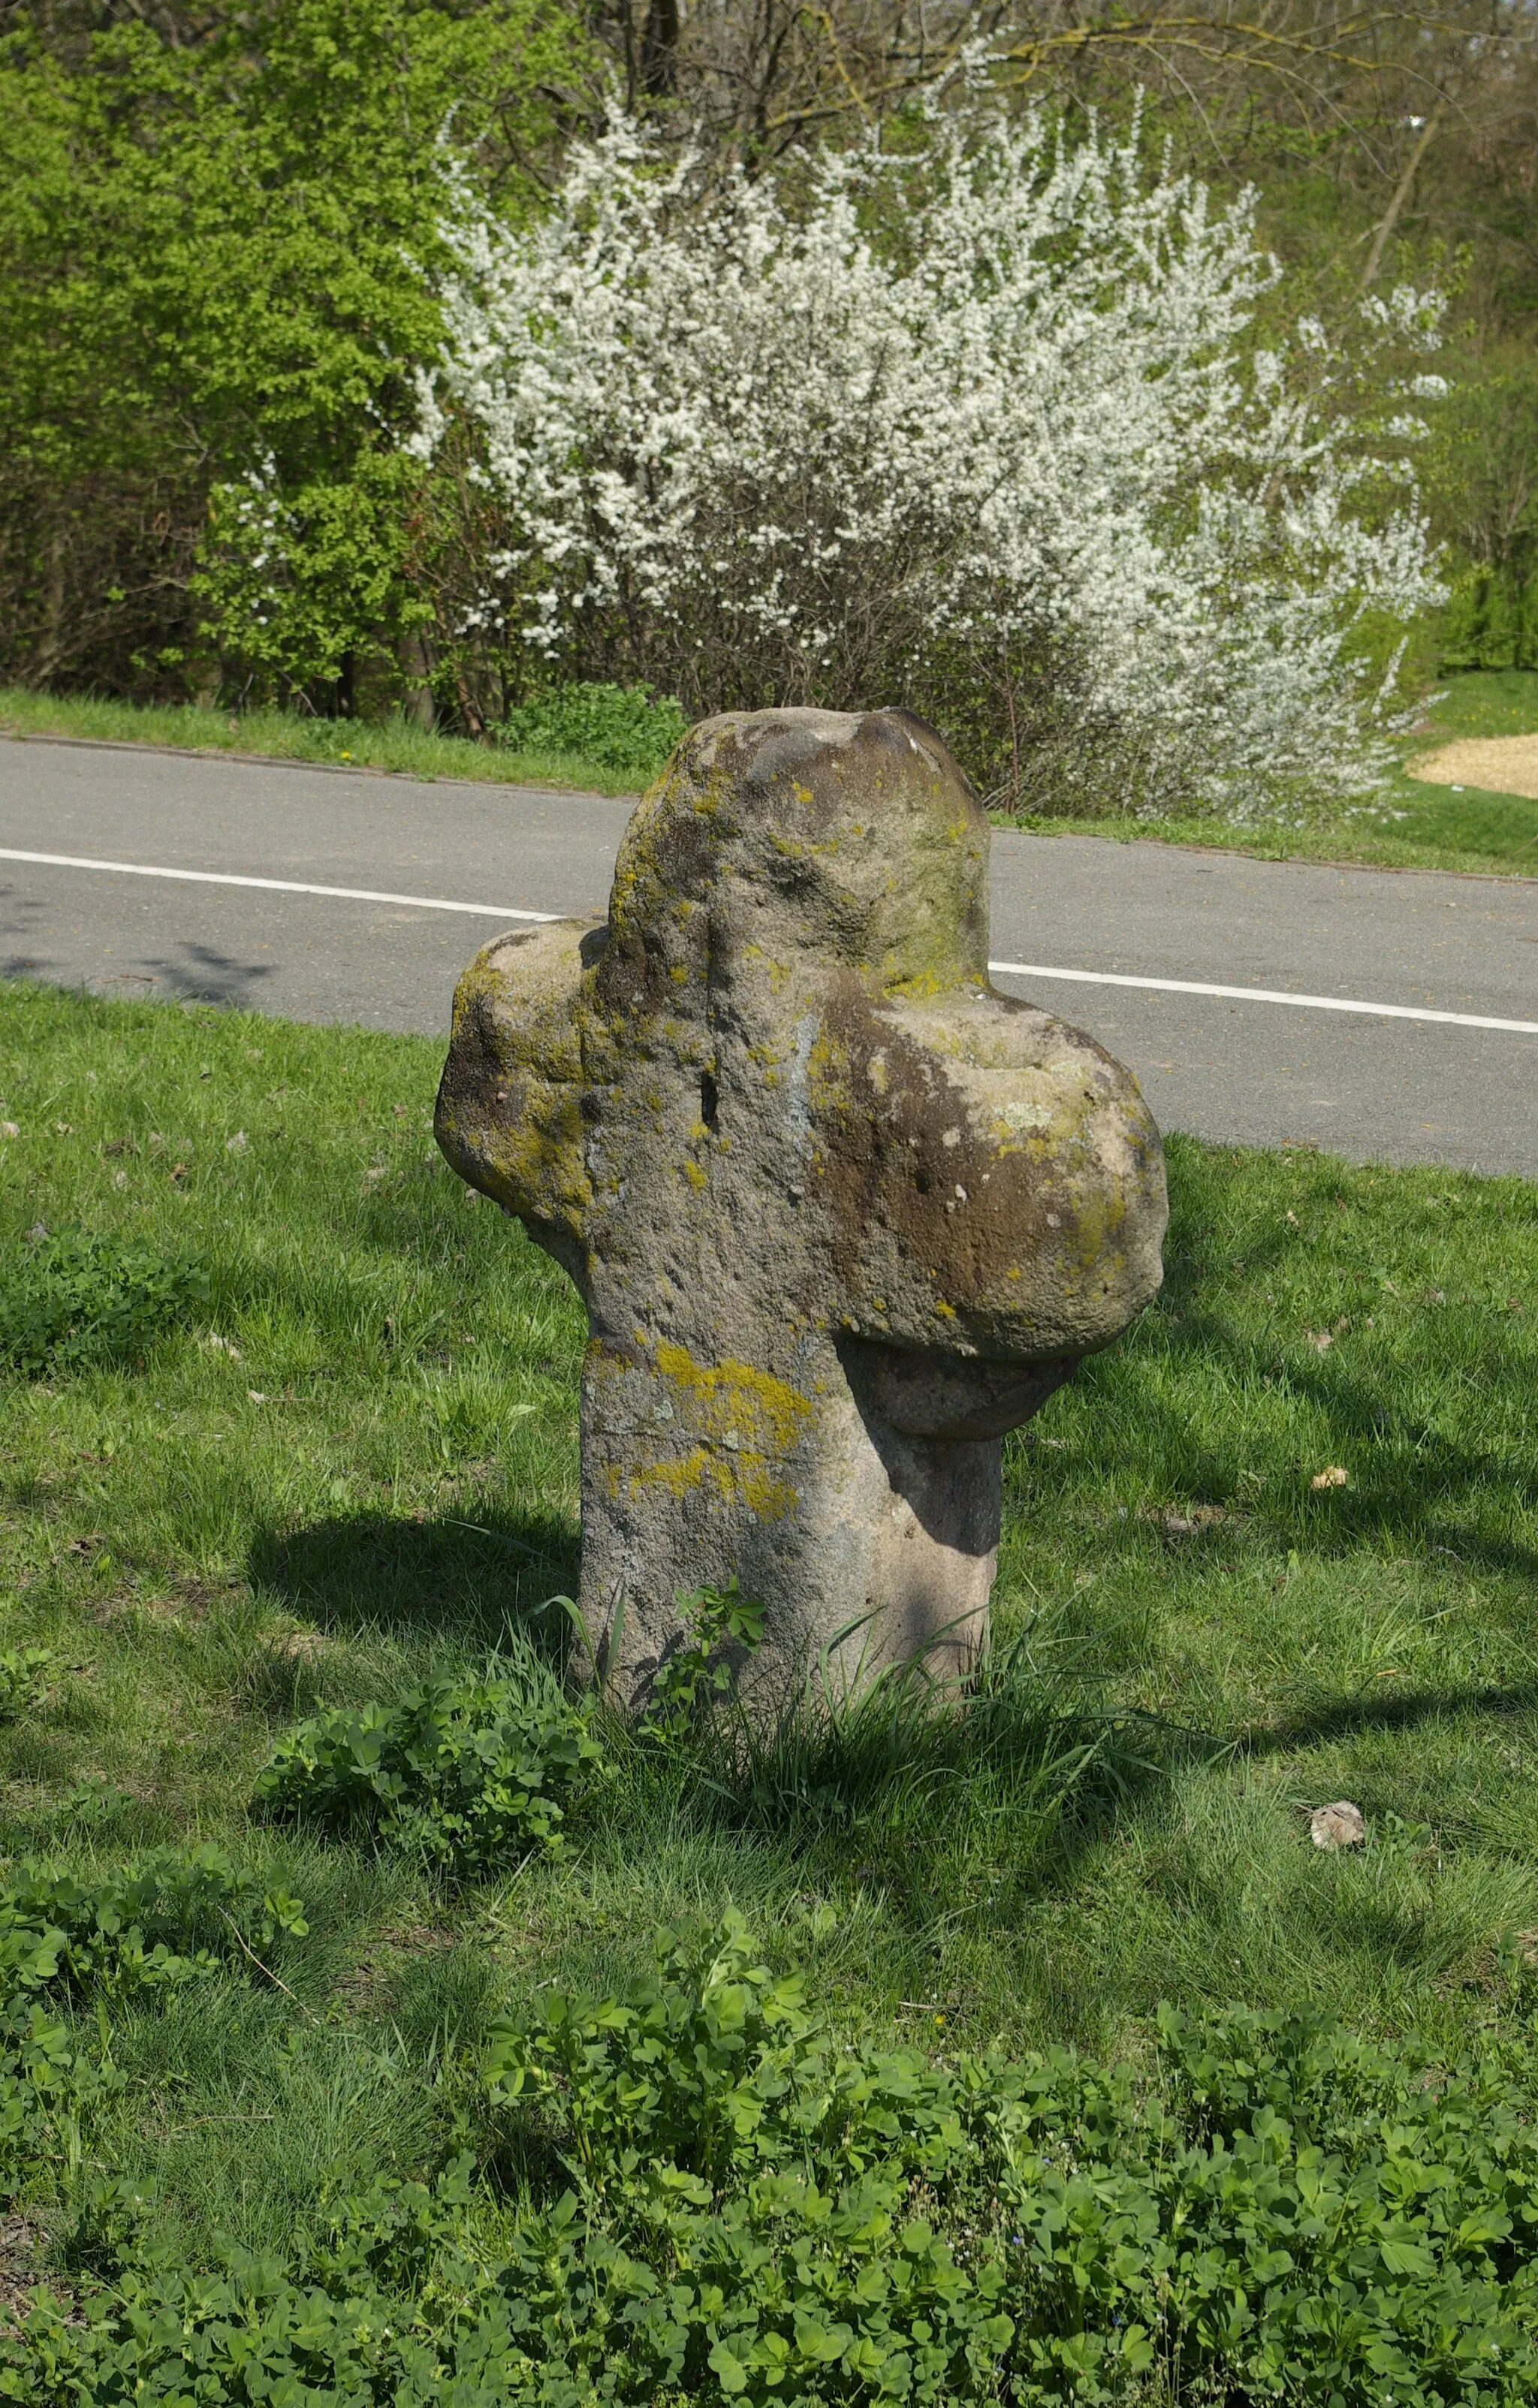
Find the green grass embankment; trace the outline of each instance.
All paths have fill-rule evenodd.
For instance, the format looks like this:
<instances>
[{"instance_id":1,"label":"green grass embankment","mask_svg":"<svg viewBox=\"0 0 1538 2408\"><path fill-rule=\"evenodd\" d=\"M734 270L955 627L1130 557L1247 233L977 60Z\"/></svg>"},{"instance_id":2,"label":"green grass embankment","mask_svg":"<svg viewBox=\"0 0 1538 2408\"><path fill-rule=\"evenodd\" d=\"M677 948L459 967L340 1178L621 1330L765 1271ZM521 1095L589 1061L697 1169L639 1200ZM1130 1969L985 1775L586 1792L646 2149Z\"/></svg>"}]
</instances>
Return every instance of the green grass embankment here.
<instances>
[{"instance_id":1,"label":"green grass embankment","mask_svg":"<svg viewBox=\"0 0 1538 2408\"><path fill-rule=\"evenodd\" d=\"M605 1773L563 1772L563 1853L517 1802L518 1698L557 1682L577 1565L577 1301L547 1258L446 1170L429 1134L439 1048L419 1040L0 987L0 1801L7 2283L50 2278L70 2311L37 2310L0 2397L250 2401L257 2372L323 2402L439 2398L446 2366L482 2368L463 2399L553 2401L584 2363L615 2401L775 2400L794 2365L802 2400L990 2398L1032 2367L1031 2400L1151 2399L1173 2364L1236 2401L1281 2366L1298 2401L1417 2399L1405 2381L1477 2344L1481 2399L1515 2401L1538 2358L1520 2304L1538 2178L1528 2158L1538 1894L1537 1491L1531 1399L1538 1369L1538 1191L1522 1182L1170 1143L1174 1211L1161 1298L1008 1445L994 1673L960 1715L890 1699L831 1730L808 1723L754 1752L600 1731ZM648 1971L659 1922L691 1933L655 2027L600 2022L572 2055L541 2021L566 1993L619 1996ZM353 1818L272 1820L260 1769L318 1713L297 1796L354 1801ZM446 1836L442 1784L470 1770L510 1839L491 1870ZM1364 1810L1364 1847L1319 1853L1308 1811L1341 1798ZM1037 2140L961 2119L1025 2079ZM782 2150L847 2203L752 2185ZM1130 2070L1030 2070L1021 2054L1066 2042ZM1055 2221L1063 2162L1085 2193L1068 2241ZM739 1987L762 1956L799 1991ZM1351 2194L1303 2233L1322 2180ZM1307 2302L1328 2295L1346 2322L1323 2333ZM1017 2071L973 2075L995 2042Z\"/></svg>"}]
</instances>

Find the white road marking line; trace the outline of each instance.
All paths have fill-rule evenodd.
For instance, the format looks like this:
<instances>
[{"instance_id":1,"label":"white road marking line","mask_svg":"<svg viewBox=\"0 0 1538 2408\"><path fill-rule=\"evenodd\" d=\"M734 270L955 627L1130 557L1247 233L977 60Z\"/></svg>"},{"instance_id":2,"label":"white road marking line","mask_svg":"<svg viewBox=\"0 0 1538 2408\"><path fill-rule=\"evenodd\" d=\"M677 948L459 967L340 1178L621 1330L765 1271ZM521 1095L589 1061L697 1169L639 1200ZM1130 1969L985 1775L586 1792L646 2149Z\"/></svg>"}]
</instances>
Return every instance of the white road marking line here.
<instances>
[{"instance_id":1,"label":"white road marking line","mask_svg":"<svg viewBox=\"0 0 1538 2408\"><path fill-rule=\"evenodd\" d=\"M0 848L0 859L39 865L351 900L356 900L545 924L563 915L516 910L510 907L432 898L369 890L359 890L265 878L141 865Z\"/></svg>"},{"instance_id":2,"label":"white road marking line","mask_svg":"<svg viewBox=\"0 0 1538 2408\"><path fill-rule=\"evenodd\" d=\"M1376 1002L1195 982L1089 971L1082 969L993 961L988 965L993 974L1085 982L1305 1008L1336 1012L1382 1016L1538 1036L1538 1023Z\"/></svg>"},{"instance_id":3,"label":"white road marking line","mask_svg":"<svg viewBox=\"0 0 1538 2408\"><path fill-rule=\"evenodd\" d=\"M1090 983L1449 1025L1538 1036L1538 1023L1376 1002L1220 984L991 960L987 967L996 975ZM224 873L217 873L0 848L0 860L390 905L546 924L566 915L520 910L512 907Z\"/></svg>"}]
</instances>

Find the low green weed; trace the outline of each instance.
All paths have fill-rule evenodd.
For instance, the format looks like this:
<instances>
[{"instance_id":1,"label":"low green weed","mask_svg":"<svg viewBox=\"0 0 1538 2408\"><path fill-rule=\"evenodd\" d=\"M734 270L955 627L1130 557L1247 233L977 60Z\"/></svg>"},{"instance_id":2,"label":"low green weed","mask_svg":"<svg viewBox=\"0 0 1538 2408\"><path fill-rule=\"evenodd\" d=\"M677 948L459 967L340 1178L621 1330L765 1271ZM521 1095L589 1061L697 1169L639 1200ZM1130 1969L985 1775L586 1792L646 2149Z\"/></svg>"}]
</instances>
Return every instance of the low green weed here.
<instances>
[{"instance_id":1,"label":"low green weed","mask_svg":"<svg viewBox=\"0 0 1538 2408\"><path fill-rule=\"evenodd\" d=\"M0 2354L0 2396L50 2408L194 2397L207 2404L301 2399L358 2408L452 2400L460 2408L847 2407L863 2401L1122 2408L1177 2398L1333 2408L1517 2408L1538 2379L1538 2140L1528 2112L1535 2068L1532 2034L1446 2062L1413 2042L1386 2050L1308 2011L1160 2017L1158 2060L1141 2072L1058 2050L1029 2057L852 2047L808 2008L798 1983L764 1968L739 1916L692 1942L662 1934L655 1975L621 1999L560 1993L492 2036L480 2073L491 2120L481 2152L457 2155L429 2183L377 2181L332 2202L291 2245L260 2258L227 2250L212 2273L192 2273L131 2250L111 2286L87 2286L71 2317L45 2295ZM500 2206L494 2186L498 2142L536 2121L555 2143Z\"/></svg>"},{"instance_id":2,"label":"low green weed","mask_svg":"<svg viewBox=\"0 0 1538 2408\"><path fill-rule=\"evenodd\" d=\"M301 1903L279 1885L266 1890L211 1843L185 1856L155 1856L136 1871L97 1881L23 1865L0 1886L0 1995L10 1998L45 1989L120 1999L140 1989L173 1986L206 1977L235 1952L245 1956L270 1945L281 1931L301 1938L307 1929Z\"/></svg>"},{"instance_id":3,"label":"low green weed","mask_svg":"<svg viewBox=\"0 0 1538 2408\"><path fill-rule=\"evenodd\" d=\"M207 1304L206 1270L193 1258L160 1255L150 1247L69 1226L50 1231L39 1226L8 1248L0 1268L0 1367L30 1377L95 1362L124 1361L142 1354L166 1328L184 1322L193 1310Z\"/></svg>"},{"instance_id":4,"label":"low green weed","mask_svg":"<svg viewBox=\"0 0 1538 2408\"><path fill-rule=\"evenodd\" d=\"M567 2165L628 2247L658 2266L661 2232L676 2264L701 2267L698 2397L843 2401L856 2396L1106 2402L1135 2397L1153 2377L1182 2396L1427 2403L1519 2397L1538 2377L1538 2141L1528 2111L1536 2062L1531 2039L1445 2064L1414 2042L1388 2051L1306 2010L1195 2020L1163 2010L1154 2077L1059 2052L1022 2061L965 2052L949 2060L839 2045L791 1982L758 1964L741 1918L729 1916L700 1951L665 1938L657 1977L622 2001L548 1997L536 2016L493 2033L484 2070L491 2100L552 2115ZM688 2388L689 2344L656 2373Z\"/></svg>"},{"instance_id":5,"label":"low green weed","mask_svg":"<svg viewBox=\"0 0 1538 2408\"><path fill-rule=\"evenodd\" d=\"M743 1597L735 1573L723 1589L707 1586L675 1596L680 1625L680 1641L659 1668L646 1718L648 1728L663 1738L679 1738L713 1704L726 1699L733 1690L740 1663L762 1642L763 1607Z\"/></svg>"},{"instance_id":6,"label":"low green weed","mask_svg":"<svg viewBox=\"0 0 1538 2408\"><path fill-rule=\"evenodd\" d=\"M281 1933L302 1938L307 1928L301 1903L279 1886L265 1890L214 1846L187 1856L160 1856L135 1871L93 1881L36 1866L21 1866L0 1883L0 2182L10 2205L39 2193L44 2203L69 2203L79 2216L124 2231L117 2185L93 2153L108 2111L123 2095L125 2079L112 2060L107 2013L130 2001L206 1980L232 1960L249 1970Z\"/></svg>"},{"instance_id":7,"label":"low green weed","mask_svg":"<svg viewBox=\"0 0 1538 2408\"><path fill-rule=\"evenodd\" d=\"M49 1694L48 1676L56 1660L55 1651L44 1648L0 1649L0 1722L11 1720L42 1704Z\"/></svg>"},{"instance_id":8,"label":"low green weed","mask_svg":"<svg viewBox=\"0 0 1538 2408\"><path fill-rule=\"evenodd\" d=\"M410 1690L397 1705L334 1711L308 1721L281 1739L256 1780L255 1802L272 1813L307 1818L356 1835L366 1833L420 1853L425 1861L464 1875L509 1870L533 1849L560 1850L564 1799L603 1759L589 1712L564 1703L556 1686L527 1665L470 1681L431 1680Z\"/></svg>"},{"instance_id":9,"label":"low green weed","mask_svg":"<svg viewBox=\"0 0 1538 2408\"><path fill-rule=\"evenodd\" d=\"M824 2050L797 1978L776 1979L754 1957L741 1914L725 1917L705 1957L673 1933L660 1934L658 1973L622 2000L587 2001L564 1991L548 1995L534 2013L497 2022L491 2030L484 2067L490 2098L498 2107L538 2102L563 2127L563 2155L574 2175L599 2187L634 2183L642 2168L661 2157L715 2186L760 2155L802 2100L823 2101Z\"/></svg>"}]
</instances>

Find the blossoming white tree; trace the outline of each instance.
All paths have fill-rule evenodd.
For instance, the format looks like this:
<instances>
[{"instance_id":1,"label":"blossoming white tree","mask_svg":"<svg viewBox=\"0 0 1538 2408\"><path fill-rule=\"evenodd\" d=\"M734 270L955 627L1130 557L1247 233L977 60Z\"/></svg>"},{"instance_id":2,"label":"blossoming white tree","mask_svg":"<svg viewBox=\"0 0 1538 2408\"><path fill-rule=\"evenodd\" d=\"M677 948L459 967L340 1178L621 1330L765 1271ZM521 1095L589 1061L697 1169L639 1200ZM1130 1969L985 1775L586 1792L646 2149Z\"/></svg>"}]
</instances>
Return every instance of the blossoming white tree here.
<instances>
[{"instance_id":1,"label":"blossoming white tree","mask_svg":"<svg viewBox=\"0 0 1538 2408\"><path fill-rule=\"evenodd\" d=\"M1368 674L1363 631L1414 616L1439 590L1404 452L1414 419L1369 420L1360 373L1308 321L1282 347L1258 347L1251 321L1277 271L1255 245L1253 198L1216 209L1197 182L1139 168L1135 138L1062 144L1044 118L933 122L919 151L867 146L814 159L795 192L653 155L636 126L615 115L602 139L575 151L555 205L541 224L511 236L463 198L449 234L458 271L443 294L449 340L436 380L423 385L422 452L457 407L478 429L483 472L504 499L509 541L489 568L487 611L505 615L510 638L578 673L652 678L696 709L812 700L850 707L905 698L939 721L990 783L1029 808L1215 806L1241 815L1292 806L1304 792L1370 781L1384 678ZM1436 305L1408 291L1369 305L1366 347L1431 348Z\"/></svg>"}]
</instances>

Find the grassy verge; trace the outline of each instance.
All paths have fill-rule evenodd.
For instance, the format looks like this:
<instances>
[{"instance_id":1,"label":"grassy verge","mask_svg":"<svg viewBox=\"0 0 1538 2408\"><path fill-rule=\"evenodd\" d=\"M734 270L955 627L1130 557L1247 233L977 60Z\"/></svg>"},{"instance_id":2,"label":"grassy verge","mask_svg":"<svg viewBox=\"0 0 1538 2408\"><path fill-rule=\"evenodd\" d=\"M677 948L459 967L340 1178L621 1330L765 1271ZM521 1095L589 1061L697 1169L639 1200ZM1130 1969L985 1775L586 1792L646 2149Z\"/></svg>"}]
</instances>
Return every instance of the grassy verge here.
<instances>
[{"instance_id":1,"label":"grassy verge","mask_svg":"<svg viewBox=\"0 0 1538 2408\"><path fill-rule=\"evenodd\" d=\"M1217 850L1268 860L1294 860L1490 876L1538 876L1538 802L1468 787L1459 794L1416 781L1398 772L1379 802L1320 815L1303 827L1231 827L1208 818L1127 821L995 815L995 824L1018 826L1039 836L1087 836L1121 843L1153 842Z\"/></svg>"},{"instance_id":2,"label":"grassy verge","mask_svg":"<svg viewBox=\"0 0 1538 2408\"><path fill-rule=\"evenodd\" d=\"M1175 1210L1162 1299L1009 1445L995 1692L958 1726L921 1729L890 1710L829 1742L795 1733L750 1765L612 1743L613 1774L570 1813L566 1848L457 1886L412 1846L252 1814L255 1776L283 1733L320 1708L389 1707L416 1683L476 1677L497 1648L554 1665L577 1563L576 1386L584 1333L572 1291L519 1230L458 1187L428 1134L438 1048L420 1041L0 987L0 1340L35 1366L0 1381L0 1851L103 1883L156 1851L213 1842L263 1890L302 1899L307 1930L263 1931L214 1903L208 1978L80 2010L82 2033L109 2032L113 2082L92 2189L66 2230L41 2192L9 2243L13 2284L49 2265L67 2286L104 2264L119 2191L149 2200L141 2235L171 2263L205 2264L219 2233L261 2249L321 2214L327 2190L438 2170L468 2144L516 2190L556 2128L488 2141L455 2083L501 2014L534 2009L552 1985L612 1992L647 1969L655 1926L710 1927L733 1905L843 2046L1025 2049L1068 2041L1146 2068L1163 2061L1158 2011L1324 2010L1390 2042L1417 2029L1439 2060L1527 2028L1526 1949L1538 1924L1538 1681L1531 1619L1538 1530L1531 1398L1538 1367L1538 1192L1524 1182L1170 1144ZM78 1293L50 1340L40 1249L70 1277L116 1287L122 1360L92 1359ZM1341 1798L1365 1811L1365 1848L1318 1854L1307 1810ZM505 2207L450 2216L460 2252L507 2243Z\"/></svg>"},{"instance_id":3,"label":"grassy verge","mask_svg":"<svg viewBox=\"0 0 1538 2408\"><path fill-rule=\"evenodd\" d=\"M491 748L462 738L425 732L400 718L382 724L307 718L266 707L236 712L172 706L139 706L107 699L51 695L17 688L0 689L0 735L57 737L151 744L199 752L228 753L379 770L430 781L440 779L557 787L619 795L635 792L639 781L633 771L615 772L576 752Z\"/></svg>"}]
</instances>

